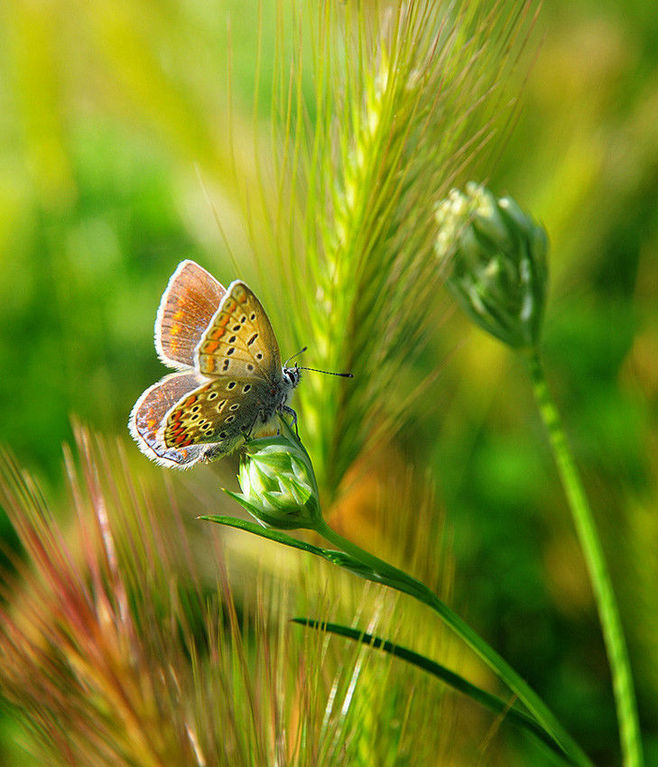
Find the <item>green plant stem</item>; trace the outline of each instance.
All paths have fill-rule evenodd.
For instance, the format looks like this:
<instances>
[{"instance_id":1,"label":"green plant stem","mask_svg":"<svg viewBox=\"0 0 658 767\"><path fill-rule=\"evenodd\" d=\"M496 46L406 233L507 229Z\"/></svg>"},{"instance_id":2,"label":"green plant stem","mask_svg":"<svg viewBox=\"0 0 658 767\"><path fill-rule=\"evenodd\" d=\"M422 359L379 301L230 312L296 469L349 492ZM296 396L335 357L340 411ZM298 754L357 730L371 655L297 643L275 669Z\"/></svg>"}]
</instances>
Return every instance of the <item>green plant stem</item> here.
<instances>
[{"instance_id":1,"label":"green plant stem","mask_svg":"<svg viewBox=\"0 0 658 767\"><path fill-rule=\"evenodd\" d=\"M566 731L539 697L499 654L494 650L466 623L443 602L424 584L386 562L369 553L336 532L321 520L315 528L324 538L378 574L382 583L412 596L427 605L439 615L447 626L469 646L505 683L518 697L536 719L555 740L575 764L591 766L591 762L582 750Z\"/></svg>"},{"instance_id":2,"label":"green plant stem","mask_svg":"<svg viewBox=\"0 0 658 767\"><path fill-rule=\"evenodd\" d=\"M572 514L581 547L588 569L595 597L610 666L618 718L624 767L641 767L643 763L641 743L634 689L627 649L616 602L595 522L564 432L559 414L548 389L542 364L536 348L528 358L534 393L549 439Z\"/></svg>"}]
</instances>

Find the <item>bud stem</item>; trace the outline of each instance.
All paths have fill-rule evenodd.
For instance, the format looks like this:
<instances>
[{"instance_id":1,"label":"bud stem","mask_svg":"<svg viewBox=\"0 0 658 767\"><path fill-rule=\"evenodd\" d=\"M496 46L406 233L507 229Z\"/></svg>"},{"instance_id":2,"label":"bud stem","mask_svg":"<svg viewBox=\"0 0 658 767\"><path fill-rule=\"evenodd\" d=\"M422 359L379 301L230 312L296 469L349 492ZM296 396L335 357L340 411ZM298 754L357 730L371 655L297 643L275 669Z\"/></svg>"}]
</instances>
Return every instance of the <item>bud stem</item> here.
<instances>
[{"instance_id":1,"label":"bud stem","mask_svg":"<svg viewBox=\"0 0 658 767\"><path fill-rule=\"evenodd\" d=\"M336 532L321 518L315 527L316 531L326 539L376 573L383 584L412 596L435 611L449 628L469 646L507 685L525 705L539 723L554 739L572 764L592 766L591 762L539 697L502 657L424 584L395 567L362 549Z\"/></svg>"},{"instance_id":2,"label":"bud stem","mask_svg":"<svg viewBox=\"0 0 658 767\"><path fill-rule=\"evenodd\" d=\"M595 597L610 667L616 704L624 767L642 767L643 761L635 695L627 649L614 592L612 587L596 525L556 407L548 389L542 364L536 347L526 356L532 381L534 394L549 440L571 511L582 551L587 565Z\"/></svg>"}]
</instances>

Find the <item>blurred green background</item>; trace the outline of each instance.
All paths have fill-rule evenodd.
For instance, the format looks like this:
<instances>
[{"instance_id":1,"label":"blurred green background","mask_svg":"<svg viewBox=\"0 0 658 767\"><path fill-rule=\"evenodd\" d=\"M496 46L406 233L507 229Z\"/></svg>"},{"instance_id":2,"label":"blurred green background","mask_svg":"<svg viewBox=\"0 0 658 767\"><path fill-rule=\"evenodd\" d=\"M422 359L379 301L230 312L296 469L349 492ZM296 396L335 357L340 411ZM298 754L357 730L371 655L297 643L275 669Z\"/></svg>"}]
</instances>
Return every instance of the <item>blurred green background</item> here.
<instances>
[{"instance_id":1,"label":"blurred green background","mask_svg":"<svg viewBox=\"0 0 658 767\"><path fill-rule=\"evenodd\" d=\"M231 173L233 154L247 184L255 166L249 155L259 123L253 121L257 40L256 3L146 0L99 2L6 0L0 7L0 439L57 494L61 486L61 443L71 440L70 415L128 442L127 415L140 392L164 373L153 349L151 330L161 292L180 259L195 258L226 284L235 276L215 216L216 212L238 261L252 262ZM542 39L525 88L519 119L487 181L497 194L509 193L546 226L551 242L552 283L546 321L545 363L602 530L630 647L648 762L658 765L658 481L658 14L653 3L555 0L541 9L535 39ZM618 762L615 720L606 661L594 606L568 512L521 364L453 311L432 338L423 375L441 366L437 400L401 437L401 448L430 455L456 558L454 606L531 682L599 765ZM268 67L274 48L274 21L264 3L261 77L257 100L265 116L270 102ZM231 147L228 130L229 90L237 130ZM130 445L135 465L146 460Z\"/></svg>"}]
</instances>

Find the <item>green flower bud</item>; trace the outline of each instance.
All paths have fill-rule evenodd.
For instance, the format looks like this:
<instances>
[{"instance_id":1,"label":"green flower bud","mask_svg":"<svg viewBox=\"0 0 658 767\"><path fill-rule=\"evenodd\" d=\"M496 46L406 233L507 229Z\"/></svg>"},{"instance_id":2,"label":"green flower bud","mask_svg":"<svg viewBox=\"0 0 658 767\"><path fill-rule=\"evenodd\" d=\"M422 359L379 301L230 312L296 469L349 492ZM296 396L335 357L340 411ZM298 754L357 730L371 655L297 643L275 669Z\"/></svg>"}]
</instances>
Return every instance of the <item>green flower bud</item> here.
<instances>
[{"instance_id":1,"label":"green flower bud","mask_svg":"<svg viewBox=\"0 0 658 767\"><path fill-rule=\"evenodd\" d=\"M307 453L290 432L288 436L281 435L254 440L248 443L241 459L238 477L242 494L230 494L237 500L263 525L277 529L315 528L321 516L317 485L311 461Z\"/></svg>"},{"instance_id":2,"label":"green flower bud","mask_svg":"<svg viewBox=\"0 0 658 767\"><path fill-rule=\"evenodd\" d=\"M435 250L441 262L449 261L451 269L447 282L463 309L481 328L513 347L536 346L541 332L548 280L547 259L548 242L545 230L522 211L515 201L508 197L497 199L483 186L469 182L464 193L452 189L448 198L437 205L436 217L439 227Z\"/></svg>"}]
</instances>

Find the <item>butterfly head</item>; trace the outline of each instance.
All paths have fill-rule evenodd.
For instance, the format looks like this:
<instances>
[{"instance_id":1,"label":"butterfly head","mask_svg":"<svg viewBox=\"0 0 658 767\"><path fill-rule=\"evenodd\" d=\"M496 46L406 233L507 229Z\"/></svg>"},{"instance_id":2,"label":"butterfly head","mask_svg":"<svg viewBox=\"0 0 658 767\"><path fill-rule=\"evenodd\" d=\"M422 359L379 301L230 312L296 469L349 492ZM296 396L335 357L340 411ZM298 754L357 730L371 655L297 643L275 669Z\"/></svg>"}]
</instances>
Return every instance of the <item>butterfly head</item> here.
<instances>
[{"instance_id":1,"label":"butterfly head","mask_svg":"<svg viewBox=\"0 0 658 767\"><path fill-rule=\"evenodd\" d=\"M282 374L284 382L285 382L290 390L294 389L299 383L301 376L301 371L297 364L292 367L283 366L282 370Z\"/></svg>"}]
</instances>

